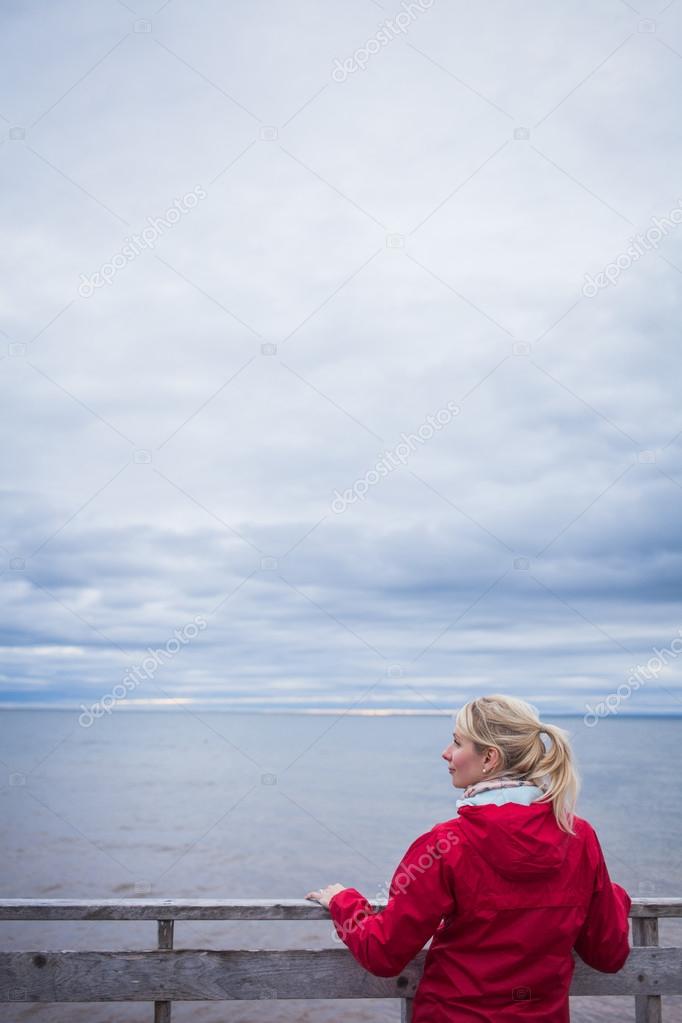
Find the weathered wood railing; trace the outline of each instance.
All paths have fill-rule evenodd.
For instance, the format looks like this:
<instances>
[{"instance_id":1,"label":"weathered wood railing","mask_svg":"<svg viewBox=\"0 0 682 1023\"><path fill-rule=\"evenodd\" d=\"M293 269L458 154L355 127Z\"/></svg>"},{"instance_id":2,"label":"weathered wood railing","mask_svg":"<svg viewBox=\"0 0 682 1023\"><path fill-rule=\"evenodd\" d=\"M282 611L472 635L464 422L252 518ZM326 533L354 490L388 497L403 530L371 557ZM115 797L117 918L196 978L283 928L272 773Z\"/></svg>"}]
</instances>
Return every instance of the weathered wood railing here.
<instances>
[{"instance_id":1,"label":"weathered wood railing","mask_svg":"<svg viewBox=\"0 0 682 1023\"><path fill-rule=\"evenodd\" d=\"M422 951L397 978L376 977L361 968L345 947L317 950L214 950L173 948L175 920L327 920L332 927L327 909L307 900L170 900L148 899L117 901L15 899L0 901L0 921L62 921L67 920L158 921L158 948L144 951L11 951L0 953L0 1000L15 1002L63 1002L154 1001L154 1023L170 1023L172 1001L195 1000L401 998L403 1020L408 1023L426 952ZM570 995L630 995L635 997L637 1023L661 1023L661 996L682 994L682 948L658 946L658 918L682 916L682 899L637 899L632 904L633 949L624 967L618 974L603 974L589 968L577 958ZM379 899L371 904L378 909L386 904Z\"/></svg>"}]
</instances>

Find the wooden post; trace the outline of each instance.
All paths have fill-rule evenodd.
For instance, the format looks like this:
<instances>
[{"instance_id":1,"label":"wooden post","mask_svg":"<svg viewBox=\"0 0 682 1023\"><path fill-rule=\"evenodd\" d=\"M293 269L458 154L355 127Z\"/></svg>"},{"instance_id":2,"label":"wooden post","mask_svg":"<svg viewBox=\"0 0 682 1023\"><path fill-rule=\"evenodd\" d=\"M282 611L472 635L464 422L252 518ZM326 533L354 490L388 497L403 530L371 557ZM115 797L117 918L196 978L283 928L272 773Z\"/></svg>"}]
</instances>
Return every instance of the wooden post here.
<instances>
[{"instance_id":1,"label":"wooden post","mask_svg":"<svg viewBox=\"0 0 682 1023\"><path fill-rule=\"evenodd\" d=\"M632 926L633 946L658 946L659 942L658 923L658 917L632 917ZM635 1004L636 1023L662 1023L662 1011L661 996L635 995Z\"/></svg>"},{"instance_id":2,"label":"wooden post","mask_svg":"<svg viewBox=\"0 0 682 1023\"><path fill-rule=\"evenodd\" d=\"M405 998L401 1000L401 1023L411 1023L412 1019L413 998Z\"/></svg>"},{"instance_id":3,"label":"wooden post","mask_svg":"<svg viewBox=\"0 0 682 1023\"><path fill-rule=\"evenodd\" d=\"M158 921L158 949L172 949L173 945L174 923L174 919L162 919ZM154 1001L154 1023L171 1023L171 1001L162 1000Z\"/></svg>"}]
</instances>

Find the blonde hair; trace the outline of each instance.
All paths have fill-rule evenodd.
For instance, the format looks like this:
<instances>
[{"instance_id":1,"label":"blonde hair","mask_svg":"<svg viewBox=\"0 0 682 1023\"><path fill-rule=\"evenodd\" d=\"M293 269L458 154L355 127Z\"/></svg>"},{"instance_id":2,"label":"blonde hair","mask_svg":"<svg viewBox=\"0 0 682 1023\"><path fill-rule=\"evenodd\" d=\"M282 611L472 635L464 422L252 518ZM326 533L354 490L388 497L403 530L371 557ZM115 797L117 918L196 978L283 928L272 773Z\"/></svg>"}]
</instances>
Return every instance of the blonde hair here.
<instances>
[{"instance_id":1,"label":"blonde hair","mask_svg":"<svg viewBox=\"0 0 682 1023\"><path fill-rule=\"evenodd\" d=\"M544 788L546 792L534 802L552 802L554 814L559 827L570 834L575 834L574 827L575 806L580 784L567 731L557 726L543 723L532 705L523 700L503 694L493 694L476 698L465 704L456 715L457 727L461 735L471 740L479 755L491 747L498 751L501 759L501 773L522 779ZM541 734L547 734L553 742L549 748L545 747Z\"/></svg>"}]
</instances>

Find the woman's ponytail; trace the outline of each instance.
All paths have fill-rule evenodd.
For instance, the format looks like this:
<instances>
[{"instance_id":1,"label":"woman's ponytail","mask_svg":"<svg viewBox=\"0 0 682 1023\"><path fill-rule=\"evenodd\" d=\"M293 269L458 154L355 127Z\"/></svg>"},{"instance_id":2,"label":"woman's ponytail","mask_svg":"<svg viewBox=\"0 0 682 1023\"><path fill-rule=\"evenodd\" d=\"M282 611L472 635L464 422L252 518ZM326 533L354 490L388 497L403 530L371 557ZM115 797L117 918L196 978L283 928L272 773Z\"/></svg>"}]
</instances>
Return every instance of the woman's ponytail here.
<instances>
[{"instance_id":1,"label":"woman's ponytail","mask_svg":"<svg viewBox=\"0 0 682 1023\"><path fill-rule=\"evenodd\" d=\"M549 748L545 748L538 760L537 765L529 776L529 780L543 783L546 789L545 793L537 802L551 801L558 824L565 831L574 835L573 821L579 788L579 779L573 763L573 758L568 733L557 725L541 724L538 734L542 743L542 734L547 734L551 741Z\"/></svg>"}]
</instances>

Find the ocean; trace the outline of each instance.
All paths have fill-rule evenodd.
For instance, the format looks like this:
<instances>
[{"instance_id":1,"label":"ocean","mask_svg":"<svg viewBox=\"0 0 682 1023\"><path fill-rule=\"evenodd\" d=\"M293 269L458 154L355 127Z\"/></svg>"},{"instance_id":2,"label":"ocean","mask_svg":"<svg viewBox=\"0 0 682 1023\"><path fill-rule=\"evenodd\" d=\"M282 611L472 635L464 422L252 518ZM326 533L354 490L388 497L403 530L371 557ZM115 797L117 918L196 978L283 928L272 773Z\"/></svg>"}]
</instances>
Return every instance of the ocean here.
<instances>
[{"instance_id":1,"label":"ocean","mask_svg":"<svg viewBox=\"0 0 682 1023\"><path fill-rule=\"evenodd\" d=\"M414 839L437 822L453 818L461 791L453 788L441 754L448 743L453 719L447 716L411 715L387 716L199 712L186 708L163 711L116 711L83 728L75 710L6 710L1 712L3 853L2 892L4 898L303 898L308 891L336 882L357 888L369 898L382 897L402 855ZM682 718L610 716L589 728L580 717L545 718L569 730L582 782L577 812L595 826L612 876L634 896L682 896L682 787L679 783ZM366 1023L400 1020L399 1002L386 1000L174 1003L172 1019L250 1023L345 1020ZM175 923L175 947L337 948L330 921ZM0 924L2 949L150 948L156 945L156 923L42 922ZM154 1013L149 1003L30 1005L1 1005L0 1019L15 1021L149 1021ZM634 1020L634 999L580 999L571 999L571 1020ZM663 921L660 942L682 944L682 922ZM682 1021L682 1000L664 998L664 1019Z\"/></svg>"}]
</instances>

